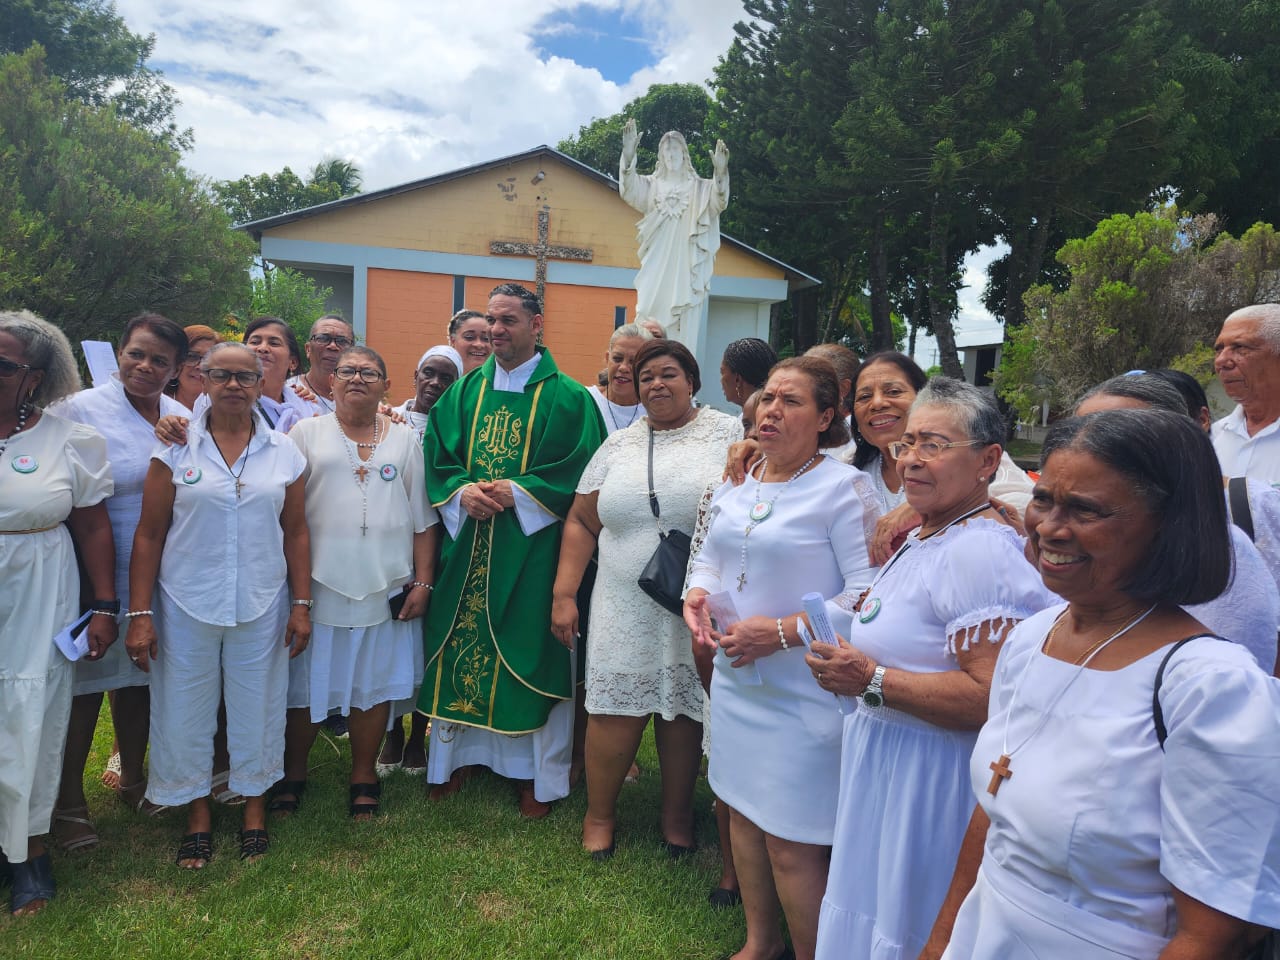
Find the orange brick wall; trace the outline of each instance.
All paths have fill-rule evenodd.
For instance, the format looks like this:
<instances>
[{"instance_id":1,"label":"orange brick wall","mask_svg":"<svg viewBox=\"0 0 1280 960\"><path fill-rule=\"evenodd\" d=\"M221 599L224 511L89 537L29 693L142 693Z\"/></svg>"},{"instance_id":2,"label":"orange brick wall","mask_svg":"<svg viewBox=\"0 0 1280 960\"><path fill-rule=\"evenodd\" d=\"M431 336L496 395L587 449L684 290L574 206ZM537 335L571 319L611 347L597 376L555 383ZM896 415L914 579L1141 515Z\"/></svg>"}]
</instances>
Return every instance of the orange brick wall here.
<instances>
[{"instance_id":1,"label":"orange brick wall","mask_svg":"<svg viewBox=\"0 0 1280 960\"><path fill-rule=\"evenodd\" d=\"M445 275L381 269L368 269L367 280L366 343L384 358L393 387L388 400L398 404L413 394L412 376L417 361L429 346L445 343L448 320L452 314L453 277Z\"/></svg>"}]
</instances>

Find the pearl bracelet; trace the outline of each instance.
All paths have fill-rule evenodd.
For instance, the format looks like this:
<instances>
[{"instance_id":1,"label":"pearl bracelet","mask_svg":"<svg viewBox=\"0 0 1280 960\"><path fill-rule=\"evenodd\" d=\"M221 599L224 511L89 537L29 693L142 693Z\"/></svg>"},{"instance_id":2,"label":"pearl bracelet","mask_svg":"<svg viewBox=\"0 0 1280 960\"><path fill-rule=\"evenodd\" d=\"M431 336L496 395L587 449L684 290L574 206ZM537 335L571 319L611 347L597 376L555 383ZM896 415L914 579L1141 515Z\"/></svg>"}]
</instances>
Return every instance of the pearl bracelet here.
<instances>
[{"instance_id":1,"label":"pearl bracelet","mask_svg":"<svg viewBox=\"0 0 1280 960\"><path fill-rule=\"evenodd\" d=\"M427 589L432 592L434 588L432 584L427 583L419 581L412 581L410 585L413 588L422 587Z\"/></svg>"},{"instance_id":2,"label":"pearl bracelet","mask_svg":"<svg viewBox=\"0 0 1280 960\"><path fill-rule=\"evenodd\" d=\"M121 615L121 619L129 620L130 619L141 616L154 616L154 610L146 610L128 611Z\"/></svg>"},{"instance_id":3,"label":"pearl bracelet","mask_svg":"<svg viewBox=\"0 0 1280 960\"><path fill-rule=\"evenodd\" d=\"M310 610L313 606L313 600L309 599L294 599L291 603L292 606L303 606Z\"/></svg>"},{"instance_id":4,"label":"pearl bracelet","mask_svg":"<svg viewBox=\"0 0 1280 960\"><path fill-rule=\"evenodd\" d=\"M776 621L778 633L782 650L785 651L788 649L788 645L783 625L782 619L778 618Z\"/></svg>"}]
</instances>

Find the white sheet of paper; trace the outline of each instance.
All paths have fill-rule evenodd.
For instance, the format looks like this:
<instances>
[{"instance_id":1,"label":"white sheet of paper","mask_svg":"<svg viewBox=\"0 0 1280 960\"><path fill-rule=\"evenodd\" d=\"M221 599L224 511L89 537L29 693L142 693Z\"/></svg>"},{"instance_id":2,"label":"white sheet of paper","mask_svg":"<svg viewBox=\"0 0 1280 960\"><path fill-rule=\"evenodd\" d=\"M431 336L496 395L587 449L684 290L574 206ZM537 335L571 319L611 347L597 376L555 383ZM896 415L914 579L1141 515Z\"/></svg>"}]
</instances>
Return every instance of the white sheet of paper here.
<instances>
[{"instance_id":1,"label":"white sheet of paper","mask_svg":"<svg viewBox=\"0 0 1280 960\"><path fill-rule=\"evenodd\" d=\"M725 633L741 619L737 611L731 595L727 590L706 597L708 610L718 632ZM742 671L744 683L748 685L762 685L763 682L755 662L746 666L734 669Z\"/></svg>"},{"instance_id":2,"label":"white sheet of paper","mask_svg":"<svg viewBox=\"0 0 1280 960\"><path fill-rule=\"evenodd\" d=\"M80 344L95 387L108 383L112 375L118 371L118 360L114 347L109 342L84 340Z\"/></svg>"},{"instance_id":3,"label":"white sheet of paper","mask_svg":"<svg viewBox=\"0 0 1280 960\"><path fill-rule=\"evenodd\" d=\"M84 613L80 617L54 637L54 644L63 655L71 662L75 662L88 653L88 642L86 626L93 613L91 610Z\"/></svg>"}]
</instances>

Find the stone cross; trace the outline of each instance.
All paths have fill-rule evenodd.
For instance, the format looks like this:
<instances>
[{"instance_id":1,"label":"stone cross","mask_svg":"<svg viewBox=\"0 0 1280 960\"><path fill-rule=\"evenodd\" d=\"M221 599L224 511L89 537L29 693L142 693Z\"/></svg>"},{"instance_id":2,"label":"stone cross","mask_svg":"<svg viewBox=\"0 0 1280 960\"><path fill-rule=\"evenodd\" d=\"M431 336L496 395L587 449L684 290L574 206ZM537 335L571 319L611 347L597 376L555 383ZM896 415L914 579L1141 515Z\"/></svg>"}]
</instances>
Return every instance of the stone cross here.
<instances>
[{"instance_id":1,"label":"stone cross","mask_svg":"<svg viewBox=\"0 0 1280 960\"><path fill-rule=\"evenodd\" d=\"M537 242L495 240L490 243L491 254L497 255L534 257L536 262L535 273L537 298L545 304L545 289L548 259L590 262L594 258L592 249L549 245L549 208L545 205L537 211Z\"/></svg>"}]
</instances>

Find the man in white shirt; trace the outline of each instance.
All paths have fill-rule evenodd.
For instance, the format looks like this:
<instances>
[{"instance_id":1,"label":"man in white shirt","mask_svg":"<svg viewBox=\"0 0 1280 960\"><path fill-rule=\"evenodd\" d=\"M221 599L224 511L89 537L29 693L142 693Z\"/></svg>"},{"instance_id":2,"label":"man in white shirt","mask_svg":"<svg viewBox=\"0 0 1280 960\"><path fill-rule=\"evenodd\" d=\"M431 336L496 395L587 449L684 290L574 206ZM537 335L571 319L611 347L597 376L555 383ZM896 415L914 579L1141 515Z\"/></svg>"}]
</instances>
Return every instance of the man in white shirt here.
<instances>
[{"instance_id":1,"label":"man in white shirt","mask_svg":"<svg viewBox=\"0 0 1280 960\"><path fill-rule=\"evenodd\" d=\"M353 327L337 315L324 315L313 324L304 347L309 364L307 373L291 378L286 385L290 387L299 386L311 396L305 397L317 408L316 412L321 415L334 412L335 407L332 392L330 378L343 351L355 343Z\"/></svg>"},{"instance_id":2,"label":"man in white shirt","mask_svg":"<svg viewBox=\"0 0 1280 960\"><path fill-rule=\"evenodd\" d=\"M1270 303L1253 305L1239 309L1228 316L1214 345L1215 370L1225 391L1238 404L1231 413L1213 424L1212 437L1224 474L1229 477L1245 476L1280 487L1280 304Z\"/></svg>"}]
</instances>

